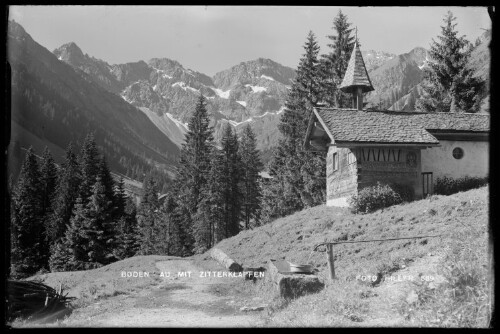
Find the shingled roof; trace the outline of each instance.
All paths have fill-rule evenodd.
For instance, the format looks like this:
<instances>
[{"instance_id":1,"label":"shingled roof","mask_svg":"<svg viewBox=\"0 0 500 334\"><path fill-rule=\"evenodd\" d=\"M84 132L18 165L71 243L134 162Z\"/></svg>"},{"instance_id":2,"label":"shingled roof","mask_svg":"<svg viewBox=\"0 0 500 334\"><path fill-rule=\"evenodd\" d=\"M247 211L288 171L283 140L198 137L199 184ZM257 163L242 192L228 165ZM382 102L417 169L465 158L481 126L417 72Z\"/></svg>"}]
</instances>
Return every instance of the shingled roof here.
<instances>
[{"instance_id":1,"label":"shingled roof","mask_svg":"<svg viewBox=\"0 0 500 334\"><path fill-rule=\"evenodd\" d=\"M315 108L314 112L326 129L330 136L337 144L346 143L364 143L434 145L440 142L428 131L435 130L489 132L489 115L446 113L418 113L383 111L360 111L353 109L321 108Z\"/></svg>"},{"instance_id":2,"label":"shingled roof","mask_svg":"<svg viewBox=\"0 0 500 334\"><path fill-rule=\"evenodd\" d=\"M459 113L412 113L414 114L408 115L409 119L416 124L423 127L430 132L439 131L457 131L480 132L490 132L490 114Z\"/></svg>"},{"instance_id":3,"label":"shingled roof","mask_svg":"<svg viewBox=\"0 0 500 334\"><path fill-rule=\"evenodd\" d=\"M367 72L363 58L357 42L356 42L353 49L342 83L339 87L342 91L349 92L353 92L357 87L361 87L364 93L365 92L373 91L374 89L371 82Z\"/></svg>"}]
</instances>

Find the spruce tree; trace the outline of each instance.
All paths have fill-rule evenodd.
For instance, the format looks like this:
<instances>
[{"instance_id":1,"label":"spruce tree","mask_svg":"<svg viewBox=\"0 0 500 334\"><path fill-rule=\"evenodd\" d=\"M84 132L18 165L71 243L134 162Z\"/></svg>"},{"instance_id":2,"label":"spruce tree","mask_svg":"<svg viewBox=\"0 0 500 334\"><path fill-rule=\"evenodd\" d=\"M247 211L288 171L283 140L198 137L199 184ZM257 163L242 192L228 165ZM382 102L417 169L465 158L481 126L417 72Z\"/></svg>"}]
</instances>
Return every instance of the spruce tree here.
<instances>
[{"instance_id":1,"label":"spruce tree","mask_svg":"<svg viewBox=\"0 0 500 334\"><path fill-rule=\"evenodd\" d=\"M99 154L97 146L94 137L93 133L89 133L86 137L81 150L81 153L79 157L79 162L81 173L81 182L79 191L79 195L84 202L89 198L92 193L92 188L96 181L99 171Z\"/></svg>"},{"instance_id":2,"label":"spruce tree","mask_svg":"<svg viewBox=\"0 0 500 334\"><path fill-rule=\"evenodd\" d=\"M123 197L124 203L123 213L117 223L117 239L120 240L119 244L116 246L114 254L117 259L123 259L134 256L138 252L139 246L139 234L136 217L136 208L131 197Z\"/></svg>"},{"instance_id":3,"label":"spruce tree","mask_svg":"<svg viewBox=\"0 0 500 334\"><path fill-rule=\"evenodd\" d=\"M259 152L256 147L256 140L255 135L250 125L247 125L244 129L241 138L241 142L239 146L239 154L241 158L242 168L242 218L245 224L245 229L251 228L251 221L255 227L258 225L259 216L261 204L261 189L259 183L259 172L264 168L260 159Z\"/></svg>"},{"instance_id":4,"label":"spruce tree","mask_svg":"<svg viewBox=\"0 0 500 334\"><path fill-rule=\"evenodd\" d=\"M242 165L241 158L239 154L239 145L237 133L232 131L232 127L228 124L226 126L226 132L221 141L222 147L222 151L225 157L225 168L228 173L228 179L226 185L227 224L228 230L227 238L233 236L239 233L240 229L240 219L241 211L242 195L240 186Z\"/></svg>"},{"instance_id":5,"label":"spruce tree","mask_svg":"<svg viewBox=\"0 0 500 334\"><path fill-rule=\"evenodd\" d=\"M181 238L184 244L184 248L183 253L188 254L192 251L194 241L191 236L193 225L193 217L197 213L199 204L201 199L201 192L206 183L210 166L210 153L213 142L213 129L209 126L210 122L206 108L206 102L204 96L200 95L194 112L188 124L188 131L181 149L177 180L174 187L177 191L178 196L176 200L178 205L176 209L176 219L180 219L179 223L182 235Z\"/></svg>"},{"instance_id":6,"label":"spruce tree","mask_svg":"<svg viewBox=\"0 0 500 334\"><path fill-rule=\"evenodd\" d=\"M323 95L324 101L328 106L344 108L351 106L351 98L349 94L344 93L337 88L342 82L355 42L355 36L352 36L353 31L346 15L344 15L340 9L333 21L333 29L336 35L330 35L326 36L332 41L327 46L331 49L329 54L322 55L321 64L324 81L322 87L324 88Z\"/></svg>"},{"instance_id":7,"label":"spruce tree","mask_svg":"<svg viewBox=\"0 0 500 334\"><path fill-rule=\"evenodd\" d=\"M416 108L421 111L456 112L476 112L478 109L482 91L485 85L484 81L479 78L473 76L473 69L468 66L468 62L472 51L472 44L463 36L458 37L458 31L455 30L457 24L453 22L457 19L450 10L443 20L445 25L441 27L441 35L438 37L439 41L435 41L434 38L429 52L432 60L429 64L423 85L422 85L426 94L416 102Z\"/></svg>"},{"instance_id":8,"label":"spruce tree","mask_svg":"<svg viewBox=\"0 0 500 334\"><path fill-rule=\"evenodd\" d=\"M79 198L75 207L75 211L65 235L64 245L69 251L71 255L70 262L73 270L77 270L95 268L112 262L116 259L113 253L115 246L115 228L108 210L112 203L107 198L105 192L105 188L99 176L96 181L91 190L92 193L86 202Z\"/></svg>"},{"instance_id":9,"label":"spruce tree","mask_svg":"<svg viewBox=\"0 0 500 334\"><path fill-rule=\"evenodd\" d=\"M155 226L158 220L158 211L159 207L158 194L158 189L157 184L151 174L148 174L145 179L143 185L143 194L141 198L141 202L138 209L137 216L139 239L140 244L139 253L142 255L148 255L155 254L156 243Z\"/></svg>"},{"instance_id":10,"label":"spruce tree","mask_svg":"<svg viewBox=\"0 0 500 334\"><path fill-rule=\"evenodd\" d=\"M309 117L317 101L321 100L322 91L312 90L306 91L302 87L321 87L322 78L318 69L319 65L317 59L319 49L313 46L310 34L304 48L306 52L303 56L297 69L297 75L285 103L285 110L277 127L283 136L274 150L273 157L268 167L270 175L273 177L266 186L272 187L273 191L267 191L264 199L269 202L264 205L266 209L271 209L276 212L266 212L265 217L274 217L292 213L307 207L322 203L324 199L324 191L321 190L326 187L325 168L325 155L302 150ZM316 66L312 70L307 66ZM311 72L318 75L312 77ZM314 169L319 167L318 172Z\"/></svg>"},{"instance_id":11,"label":"spruce tree","mask_svg":"<svg viewBox=\"0 0 500 334\"><path fill-rule=\"evenodd\" d=\"M46 146L42 156L42 161L40 169L41 179L40 179L42 191L41 195L42 199L41 215L43 220L43 241L41 245L41 255L42 257L41 262L48 265L48 262L50 254L50 238L49 234L53 209L52 203L55 193L57 181L57 168L49 150Z\"/></svg>"},{"instance_id":12,"label":"spruce tree","mask_svg":"<svg viewBox=\"0 0 500 334\"><path fill-rule=\"evenodd\" d=\"M127 196L125 192L124 180L121 176L120 178L114 189L114 201L115 201L114 205L115 209L114 216L119 218L125 215L125 210L127 203Z\"/></svg>"},{"instance_id":13,"label":"spruce tree","mask_svg":"<svg viewBox=\"0 0 500 334\"><path fill-rule=\"evenodd\" d=\"M172 192L170 190L160 207L160 220L162 223L160 227L164 230L160 231L162 236L161 245L163 246L161 251L166 255L181 255L182 253L181 232L177 223L176 217L175 213L176 213L177 204L175 200L175 194Z\"/></svg>"},{"instance_id":14,"label":"spruce tree","mask_svg":"<svg viewBox=\"0 0 500 334\"><path fill-rule=\"evenodd\" d=\"M208 181L204 187L202 193L203 195L196 214L192 217L194 221L193 226L194 252L201 253L209 249L219 241L227 237L226 217L227 217L225 204L226 200L226 190L223 185L228 178L227 170L224 170L224 161L225 159L223 151L214 146L211 151L210 168L208 177Z\"/></svg>"},{"instance_id":15,"label":"spruce tree","mask_svg":"<svg viewBox=\"0 0 500 334\"><path fill-rule=\"evenodd\" d=\"M60 270L64 268L63 270L83 270L90 269L94 267L98 267L96 264L92 265L89 260L89 241L86 235L86 228L89 224L91 217L82 198L78 197L74 207L74 213L66 230L64 237L53 246L54 252L51 258L52 268L55 270ZM66 258L68 261L66 266L61 266L61 262Z\"/></svg>"},{"instance_id":16,"label":"spruce tree","mask_svg":"<svg viewBox=\"0 0 500 334\"><path fill-rule=\"evenodd\" d=\"M43 254L44 236L44 231L42 210L43 204L41 176L37 159L31 146L27 152L23 163L18 181L13 196L13 204L11 238L12 245L11 250L11 274L15 277L25 277L33 274L43 268L47 267Z\"/></svg>"},{"instance_id":17,"label":"spruce tree","mask_svg":"<svg viewBox=\"0 0 500 334\"><path fill-rule=\"evenodd\" d=\"M60 170L55 192L55 196L52 203L53 213L49 222L48 234L50 245L53 245L64 236L66 230L66 226L69 225L74 206L77 199L81 181L81 176L79 167L76 156L73 152L73 146L71 142L66 149L65 158Z\"/></svg>"}]
</instances>

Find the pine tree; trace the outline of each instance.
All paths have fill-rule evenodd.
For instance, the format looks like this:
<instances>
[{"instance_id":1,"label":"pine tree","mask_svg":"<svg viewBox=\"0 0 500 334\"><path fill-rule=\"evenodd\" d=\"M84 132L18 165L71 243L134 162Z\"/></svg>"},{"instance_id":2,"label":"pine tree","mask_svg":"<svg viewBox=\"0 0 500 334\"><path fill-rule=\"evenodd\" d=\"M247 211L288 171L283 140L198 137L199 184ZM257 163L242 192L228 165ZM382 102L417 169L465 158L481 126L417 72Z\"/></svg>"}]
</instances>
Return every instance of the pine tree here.
<instances>
[{"instance_id":1,"label":"pine tree","mask_svg":"<svg viewBox=\"0 0 500 334\"><path fill-rule=\"evenodd\" d=\"M174 199L175 195L171 192L169 192L163 202L160 208L160 218L161 224L160 229L162 229L160 232L162 240L161 245L163 246L162 249L163 254L168 255L178 255L182 254L182 245L180 237L181 235L180 231L179 226L176 222L176 218L175 214L177 206L177 204Z\"/></svg>"},{"instance_id":2,"label":"pine tree","mask_svg":"<svg viewBox=\"0 0 500 334\"><path fill-rule=\"evenodd\" d=\"M206 183L210 165L210 154L213 143L213 129L209 126L210 122L206 108L206 103L205 98L201 95L198 101L194 112L189 122L188 131L181 149L177 180L174 187L178 194L176 199L178 206L175 213L176 219L180 219L181 238L184 245L183 253L190 254L194 241L191 236L193 225L193 217L197 213L199 204L201 199L201 192Z\"/></svg>"},{"instance_id":3,"label":"pine tree","mask_svg":"<svg viewBox=\"0 0 500 334\"><path fill-rule=\"evenodd\" d=\"M226 132L221 141L222 147L222 151L225 157L225 168L226 166L228 179L226 185L227 192L226 193L227 219L226 223L228 233L227 237L233 236L239 233L240 229L239 221L240 221L242 196L240 186L242 165L241 158L239 154L239 146L238 137L236 131L233 132L231 127L228 123L226 126Z\"/></svg>"},{"instance_id":4,"label":"pine tree","mask_svg":"<svg viewBox=\"0 0 500 334\"><path fill-rule=\"evenodd\" d=\"M148 174L145 179L143 185L143 194L141 198L141 202L137 213L137 217L139 236L140 247L139 252L142 255L150 255L155 253L156 243L155 226L158 220L158 211L159 207L158 194L158 189L157 184L151 174Z\"/></svg>"},{"instance_id":5,"label":"pine tree","mask_svg":"<svg viewBox=\"0 0 500 334\"><path fill-rule=\"evenodd\" d=\"M93 133L89 133L86 137L82 147L80 156L79 157L79 162L81 173L81 182L79 191L79 195L84 202L89 198L92 193L92 188L96 181L99 171L99 154L97 146L94 137Z\"/></svg>"},{"instance_id":6,"label":"pine tree","mask_svg":"<svg viewBox=\"0 0 500 334\"><path fill-rule=\"evenodd\" d=\"M114 236L116 231L109 212L110 201L106 198L105 189L101 179L98 176L95 183L92 187L92 193L86 202L78 198L74 214L65 235L64 247L69 250L70 256L70 267L74 270L82 270L99 267L112 262L116 259L113 254L115 243Z\"/></svg>"},{"instance_id":7,"label":"pine tree","mask_svg":"<svg viewBox=\"0 0 500 334\"><path fill-rule=\"evenodd\" d=\"M49 222L48 233L49 241L50 245L53 245L64 236L66 230L66 226L69 225L71 217L76 200L81 181L81 176L79 167L76 156L73 152L73 146L71 142L66 149L65 158L60 170L55 192L55 196L52 203L53 213Z\"/></svg>"},{"instance_id":8,"label":"pine tree","mask_svg":"<svg viewBox=\"0 0 500 334\"><path fill-rule=\"evenodd\" d=\"M53 208L52 204L55 193L57 181L57 168L48 148L49 147L45 147L42 157L42 161L40 169L41 178L42 200L41 214L43 222L43 241L41 245L41 254L42 258L41 261L48 269L48 262L50 254L50 237L49 235L51 220L53 212Z\"/></svg>"},{"instance_id":9,"label":"pine tree","mask_svg":"<svg viewBox=\"0 0 500 334\"><path fill-rule=\"evenodd\" d=\"M41 181L43 190L42 195L43 200L42 203L42 209L44 213L50 213L52 204L51 205L51 200L54 194L56 188L57 180L57 173L58 173L56 165L48 148L49 147L45 147L42 157L42 161L40 169L41 175Z\"/></svg>"},{"instance_id":10,"label":"pine tree","mask_svg":"<svg viewBox=\"0 0 500 334\"><path fill-rule=\"evenodd\" d=\"M302 150L309 117L316 102L321 99L321 91L311 90L307 92L301 87L308 86L314 87L320 85L322 79L320 75L313 77L309 73L319 73L317 60L318 48L311 46L310 34L304 47L305 53L298 66L296 79L292 86L285 104L285 110L280 120L278 127L282 137L274 151L269 167L270 174L273 178L266 186L272 187L273 191L267 191L264 199L271 202L265 203L266 210L274 208L275 212L266 212L265 217L273 217L291 213L313 205L321 204L324 199L322 190L326 187L324 173L325 155ZM308 69L307 66L316 66L316 69ZM319 167L320 176L317 175L318 171L313 169ZM314 92L315 96L311 96L310 92ZM315 81L314 85L309 81Z\"/></svg>"},{"instance_id":11,"label":"pine tree","mask_svg":"<svg viewBox=\"0 0 500 334\"><path fill-rule=\"evenodd\" d=\"M119 218L124 216L125 214L125 210L127 202L127 196L125 192L124 180L123 177L121 177L116 185L114 193L114 198L115 202L114 205L115 209L114 216Z\"/></svg>"},{"instance_id":12,"label":"pine tree","mask_svg":"<svg viewBox=\"0 0 500 334\"><path fill-rule=\"evenodd\" d=\"M441 35L438 37L439 41L433 40L430 50L431 61L427 70L423 87L426 93L423 97L417 100L416 106L417 110L423 111L454 112L474 112L478 110L481 94L485 84L483 80L473 76L473 69L468 66L468 63L472 49L471 43L463 36L459 37L458 33L455 29L457 24L453 22L457 19L449 10L443 21L445 25L441 27Z\"/></svg>"},{"instance_id":13,"label":"pine tree","mask_svg":"<svg viewBox=\"0 0 500 334\"><path fill-rule=\"evenodd\" d=\"M96 181L92 188L92 194L89 199L88 208L91 220L89 222L87 235L91 245L91 254L89 254L90 262L96 262L104 265L115 261L116 259L113 255L113 251L117 245L119 240L115 239L116 231L116 225L113 219L113 211L112 207L113 203L113 199L109 198L109 194L103 181L98 175Z\"/></svg>"},{"instance_id":14,"label":"pine tree","mask_svg":"<svg viewBox=\"0 0 500 334\"><path fill-rule=\"evenodd\" d=\"M242 166L242 203L243 207L242 214L242 218L245 223L245 229L249 229L252 221L254 226L258 225L261 202L261 189L259 183L259 173L263 168L258 151L256 147L256 138L250 125L247 125L243 131L239 148L239 154L241 158Z\"/></svg>"},{"instance_id":15,"label":"pine tree","mask_svg":"<svg viewBox=\"0 0 500 334\"><path fill-rule=\"evenodd\" d=\"M51 272L71 271L74 267L72 265L72 259L71 254L69 250L62 240L58 240L55 244L51 246L51 254L49 260L49 267Z\"/></svg>"},{"instance_id":16,"label":"pine tree","mask_svg":"<svg viewBox=\"0 0 500 334\"><path fill-rule=\"evenodd\" d=\"M43 234L44 236L42 209L43 205L41 176L36 157L32 148L30 147L27 152L23 163L18 181L13 196L13 204L11 238L12 245L11 250L11 274L15 277L25 277L33 274L48 265L43 261L44 243Z\"/></svg>"},{"instance_id":17,"label":"pine tree","mask_svg":"<svg viewBox=\"0 0 500 334\"><path fill-rule=\"evenodd\" d=\"M89 224L90 217L82 198L78 197L74 207L74 214L71 218L70 223L66 229L64 237L54 245L55 250L51 258L51 262L54 270L61 270L62 267L66 270L83 270L90 269L94 266L90 263L88 254L89 250L89 246L85 231L86 228ZM67 263L65 267L60 264L65 259L67 259Z\"/></svg>"},{"instance_id":18,"label":"pine tree","mask_svg":"<svg viewBox=\"0 0 500 334\"><path fill-rule=\"evenodd\" d=\"M117 239L121 241L117 246L114 254L117 259L123 259L134 256L139 251L139 234L136 216L136 207L131 197L123 197L124 203L123 213L117 224ZM117 189L121 189L119 185ZM120 195L120 192L116 193Z\"/></svg>"},{"instance_id":19,"label":"pine tree","mask_svg":"<svg viewBox=\"0 0 500 334\"><path fill-rule=\"evenodd\" d=\"M213 148L211 152L211 161L210 170L208 176L208 181L202 191L201 201L194 219L194 224L193 233L195 241L195 252L202 252L206 250L222 239L236 235L239 231L239 226L241 211L241 200L242 196L240 186L242 165L238 150L238 140L237 135L229 124L226 124L221 141L221 149Z\"/></svg>"},{"instance_id":20,"label":"pine tree","mask_svg":"<svg viewBox=\"0 0 500 334\"><path fill-rule=\"evenodd\" d=\"M208 180L202 191L203 196L198 208L197 212L193 217L193 224L194 252L201 253L209 249L219 241L227 237L226 216L225 208L226 196L225 181L228 179L227 170L224 170L224 162L225 158L223 152L216 147L212 147Z\"/></svg>"},{"instance_id":21,"label":"pine tree","mask_svg":"<svg viewBox=\"0 0 500 334\"><path fill-rule=\"evenodd\" d=\"M336 34L326 36L332 41L327 45L331 50L329 54L322 55L321 64L324 82L322 86L324 89L323 93L324 101L328 106L332 107L336 106L342 108L350 107L352 102L349 94L344 93L337 88L342 82L355 42L355 36L352 36L353 29L348 21L347 16L343 14L340 9L333 21L333 28Z\"/></svg>"}]
</instances>

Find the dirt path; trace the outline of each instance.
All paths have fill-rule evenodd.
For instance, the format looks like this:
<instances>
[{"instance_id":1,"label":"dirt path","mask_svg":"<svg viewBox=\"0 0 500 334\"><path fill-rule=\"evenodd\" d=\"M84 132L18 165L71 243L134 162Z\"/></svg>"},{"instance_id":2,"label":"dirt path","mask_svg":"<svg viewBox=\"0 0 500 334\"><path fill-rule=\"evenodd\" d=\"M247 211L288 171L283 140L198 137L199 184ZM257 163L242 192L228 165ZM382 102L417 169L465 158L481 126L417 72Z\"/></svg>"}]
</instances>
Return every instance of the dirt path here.
<instances>
[{"instance_id":1,"label":"dirt path","mask_svg":"<svg viewBox=\"0 0 500 334\"><path fill-rule=\"evenodd\" d=\"M258 313L244 313L239 310L238 296L218 296L216 285L227 282L228 278L206 277L200 277L200 268L194 265L192 261L183 259L172 259L172 260L156 262L158 272L170 273L170 277L162 277L158 284L140 292L136 295L120 295L106 299L89 306L74 319L65 323L69 326L116 327L254 327L260 322ZM191 272L191 277L178 277L177 272Z\"/></svg>"}]
</instances>

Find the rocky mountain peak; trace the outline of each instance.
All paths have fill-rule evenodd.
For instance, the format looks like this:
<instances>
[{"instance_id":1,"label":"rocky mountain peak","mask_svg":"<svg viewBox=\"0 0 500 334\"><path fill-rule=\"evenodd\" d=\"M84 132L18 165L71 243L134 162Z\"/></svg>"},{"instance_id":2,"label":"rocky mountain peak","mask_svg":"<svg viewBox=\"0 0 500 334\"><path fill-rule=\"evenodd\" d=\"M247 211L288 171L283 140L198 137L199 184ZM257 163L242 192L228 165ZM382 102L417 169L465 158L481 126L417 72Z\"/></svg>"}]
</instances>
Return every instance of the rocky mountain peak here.
<instances>
[{"instance_id":1,"label":"rocky mountain peak","mask_svg":"<svg viewBox=\"0 0 500 334\"><path fill-rule=\"evenodd\" d=\"M18 39L19 39L26 36L26 35L29 36L23 27L14 20L10 20L8 26L8 32L11 38L12 37Z\"/></svg>"},{"instance_id":2,"label":"rocky mountain peak","mask_svg":"<svg viewBox=\"0 0 500 334\"><path fill-rule=\"evenodd\" d=\"M77 45L77 44L73 42L69 42L54 50L53 52L59 59L74 65L80 64L85 62L85 56L82 51Z\"/></svg>"},{"instance_id":3,"label":"rocky mountain peak","mask_svg":"<svg viewBox=\"0 0 500 334\"><path fill-rule=\"evenodd\" d=\"M278 82L283 85L291 85L292 80L295 76L295 70L277 63L269 59L263 58L259 58L251 61L242 62L226 70L216 73L213 78L216 86L224 90L230 89L237 86L252 84L261 84L273 82Z\"/></svg>"}]
</instances>

